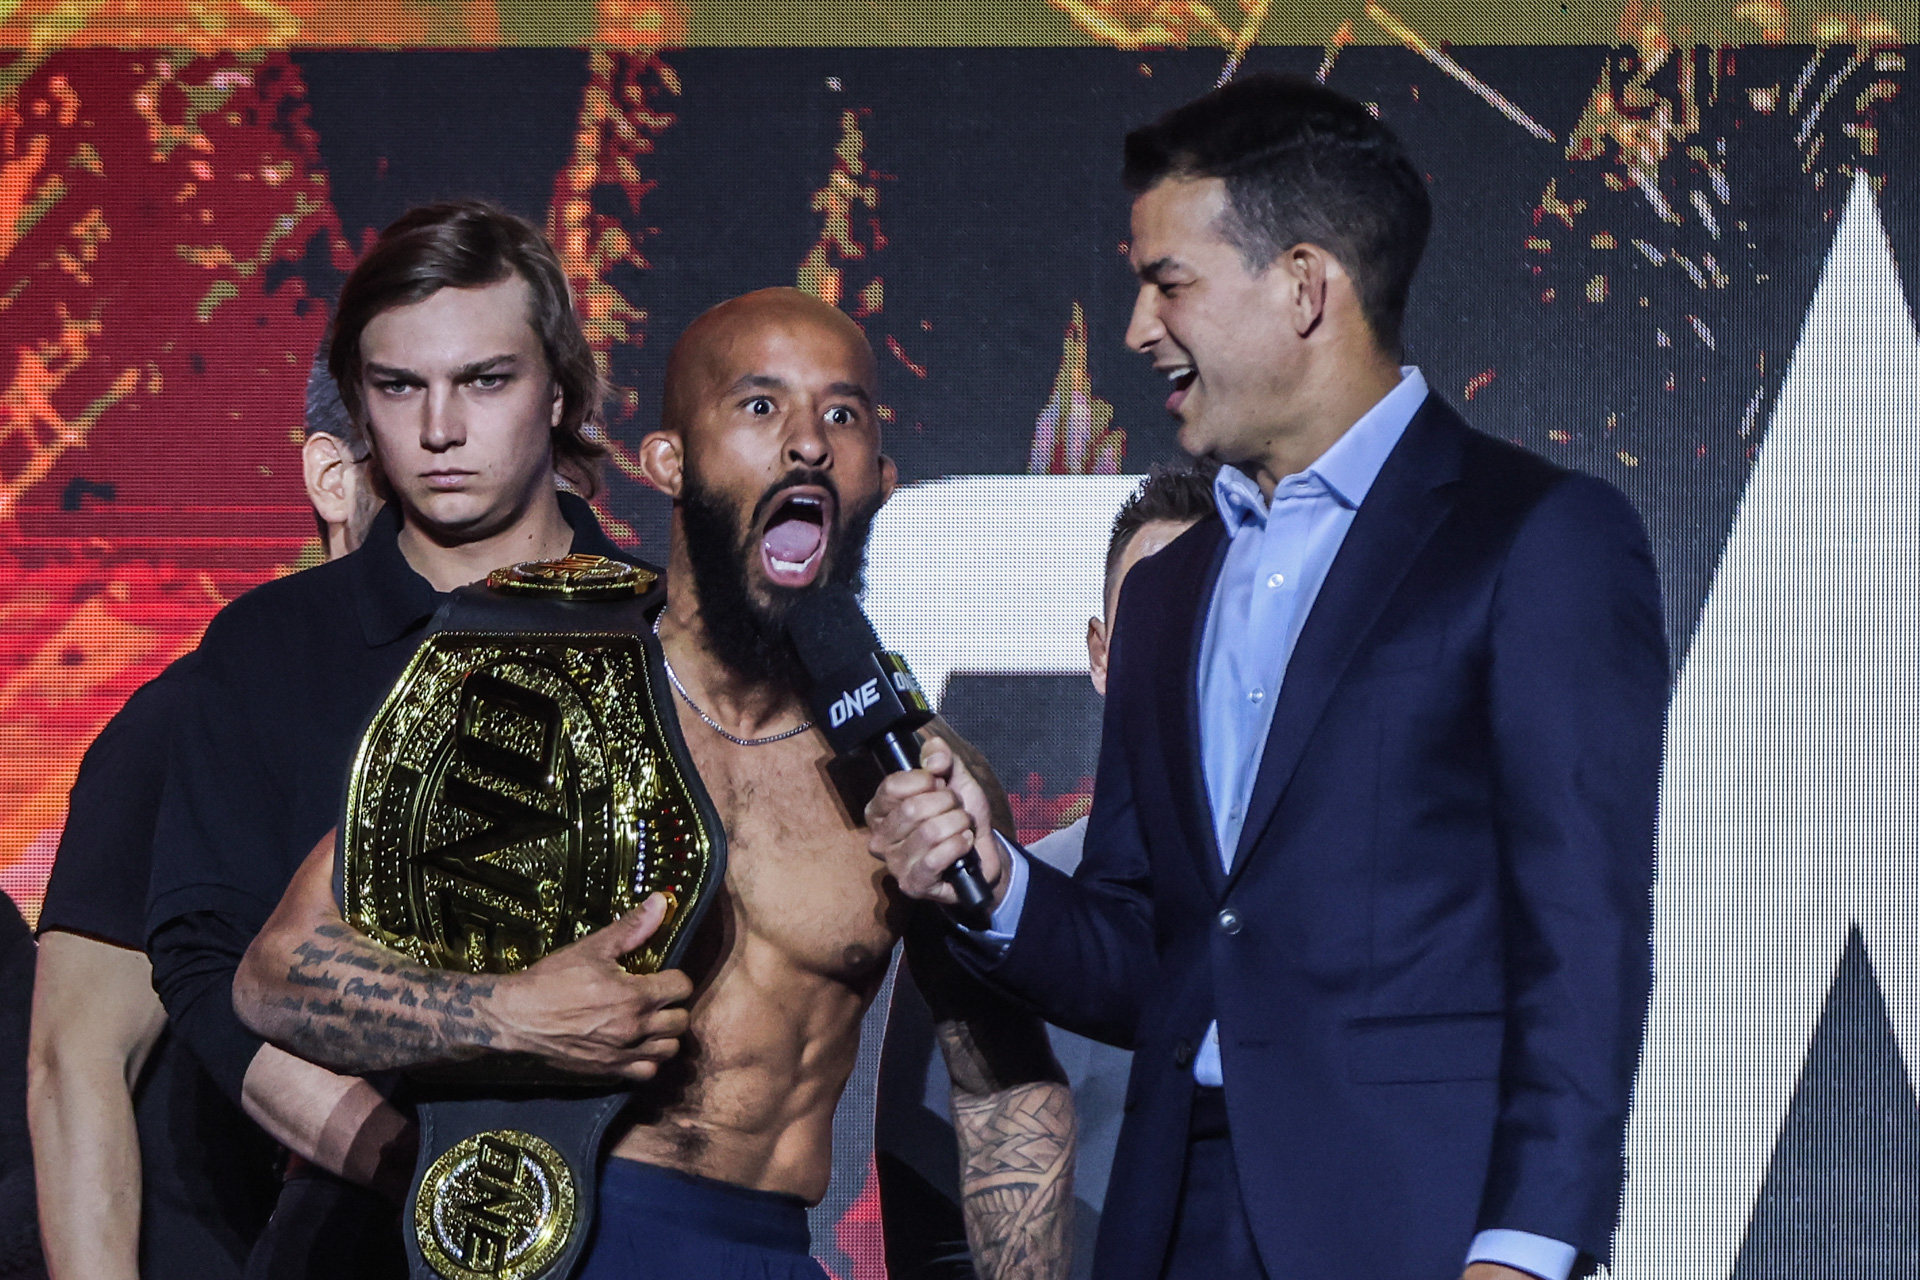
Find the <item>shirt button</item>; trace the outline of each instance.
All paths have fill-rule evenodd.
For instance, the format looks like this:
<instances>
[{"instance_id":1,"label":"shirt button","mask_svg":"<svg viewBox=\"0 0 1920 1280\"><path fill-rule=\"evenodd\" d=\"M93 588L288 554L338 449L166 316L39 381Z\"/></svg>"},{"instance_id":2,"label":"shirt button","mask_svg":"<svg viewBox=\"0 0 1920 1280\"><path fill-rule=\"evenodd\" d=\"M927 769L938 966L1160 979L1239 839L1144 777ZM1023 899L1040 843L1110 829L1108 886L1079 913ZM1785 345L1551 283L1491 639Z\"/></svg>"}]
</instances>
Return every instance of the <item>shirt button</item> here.
<instances>
[{"instance_id":1,"label":"shirt button","mask_svg":"<svg viewBox=\"0 0 1920 1280\"><path fill-rule=\"evenodd\" d=\"M1269 577L1266 584L1270 588L1277 588L1283 584L1285 580L1284 575L1276 572Z\"/></svg>"},{"instance_id":2,"label":"shirt button","mask_svg":"<svg viewBox=\"0 0 1920 1280\"><path fill-rule=\"evenodd\" d=\"M1236 935L1241 931L1243 922L1235 910L1229 908L1221 910L1216 918L1217 926L1222 933L1229 936Z\"/></svg>"},{"instance_id":3,"label":"shirt button","mask_svg":"<svg viewBox=\"0 0 1920 1280\"><path fill-rule=\"evenodd\" d=\"M1262 688L1256 687L1247 694L1249 702L1257 705L1264 701L1265 694Z\"/></svg>"},{"instance_id":4,"label":"shirt button","mask_svg":"<svg viewBox=\"0 0 1920 1280\"><path fill-rule=\"evenodd\" d=\"M1192 1065L1195 1055L1195 1048L1190 1042L1183 1039L1176 1042L1173 1048L1173 1060L1177 1068L1185 1069Z\"/></svg>"}]
</instances>

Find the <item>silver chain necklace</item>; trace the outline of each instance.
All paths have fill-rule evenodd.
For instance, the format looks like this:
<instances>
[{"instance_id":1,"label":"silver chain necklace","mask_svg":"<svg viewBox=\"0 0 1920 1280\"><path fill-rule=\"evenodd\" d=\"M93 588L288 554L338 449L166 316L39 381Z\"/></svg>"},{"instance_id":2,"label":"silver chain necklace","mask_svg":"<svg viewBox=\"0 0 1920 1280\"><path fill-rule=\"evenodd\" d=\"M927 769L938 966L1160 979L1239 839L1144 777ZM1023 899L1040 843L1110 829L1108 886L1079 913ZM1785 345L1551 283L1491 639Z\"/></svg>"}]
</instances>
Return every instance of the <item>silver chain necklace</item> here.
<instances>
[{"instance_id":1,"label":"silver chain necklace","mask_svg":"<svg viewBox=\"0 0 1920 1280\"><path fill-rule=\"evenodd\" d=\"M680 680L666 656L662 643L661 654L664 670L674 689L704 724L725 739L737 745L748 747L773 744L793 737L810 729L813 721L807 720L794 727L776 734L755 738L742 737L729 732L708 715L695 701ZM662 613L656 615L652 628L653 637L658 641Z\"/></svg>"}]
</instances>

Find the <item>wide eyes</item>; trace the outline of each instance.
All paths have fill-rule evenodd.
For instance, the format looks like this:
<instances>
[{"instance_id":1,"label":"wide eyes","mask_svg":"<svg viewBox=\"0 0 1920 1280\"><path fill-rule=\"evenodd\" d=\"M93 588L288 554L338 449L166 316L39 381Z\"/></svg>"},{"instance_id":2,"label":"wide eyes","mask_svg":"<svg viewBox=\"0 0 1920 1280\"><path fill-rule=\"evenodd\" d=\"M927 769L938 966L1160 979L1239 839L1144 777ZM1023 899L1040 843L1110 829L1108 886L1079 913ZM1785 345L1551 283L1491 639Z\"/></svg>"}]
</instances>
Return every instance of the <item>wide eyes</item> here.
<instances>
[{"instance_id":1,"label":"wide eyes","mask_svg":"<svg viewBox=\"0 0 1920 1280\"><path fill-rule=\"evenodd\" d=\"M846 405L834 405L825 410L822 416L824 422L833 426L846 426L856 424L859 419L855 409ZM767 417L775 414L779 408L771 397L757 396L743 402L742 407L748 415L759 417Z\"/></svg>"}]
</instances>

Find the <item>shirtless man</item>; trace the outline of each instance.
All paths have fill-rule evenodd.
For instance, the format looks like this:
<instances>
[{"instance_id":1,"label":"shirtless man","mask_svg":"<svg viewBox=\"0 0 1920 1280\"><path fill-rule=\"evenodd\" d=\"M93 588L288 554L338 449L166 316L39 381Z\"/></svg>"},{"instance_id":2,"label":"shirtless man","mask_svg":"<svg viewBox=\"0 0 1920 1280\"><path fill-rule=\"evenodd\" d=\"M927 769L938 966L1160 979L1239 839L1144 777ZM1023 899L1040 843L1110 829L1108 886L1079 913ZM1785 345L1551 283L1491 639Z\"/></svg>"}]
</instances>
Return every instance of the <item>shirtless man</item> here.
<instances>
[{"instance_id":1,"label":"shirtless man","mask_svg":"<svg viewBox=\"0 0 1920 1280\"><path fill-rule=\"evenodd\" d=\"M677 686L682 733L729 835L727 882L695 941L685 969L636 978L616 963L657 928L663 906L657 896L614 924L512 976L458 977L426 969L346 928L330 891L332 838L317 847L248 955L235 988L235 1007L258 1033L339 1071L409 1068L499 1052L530 1053L567 1070L624 1076L638 1088L610 1144L600 1221L579 1280L665 1276L822 1276L806 1252L805 1209L828 1189L833 1109L855 1061L861 1015L879 987L892 946L903 936L934 1006L953 1081L971 1240L983 1275L1014 1278L1064 1275L1072 1160L1071 1098L1037 1023L1010 1014L943 961L944 946L916 944L940 923L907 909L823 774L831 750L807 722L797 661L784 637L783 614L814 582L858 580L871 518L895 486L894 464L879 453L875 360L861 330L836 310L794 290L765 290L716 307L692 324L669 357L662 427L640 445L647 477L674 500L667 601L656 625ZM438 1022L392 1021L401 992L441 996ZM307 1004L303 994L324 979L338 980L331 1005ZM372 961L383 979L341 995Z\"/></svg>"}]
</instances>

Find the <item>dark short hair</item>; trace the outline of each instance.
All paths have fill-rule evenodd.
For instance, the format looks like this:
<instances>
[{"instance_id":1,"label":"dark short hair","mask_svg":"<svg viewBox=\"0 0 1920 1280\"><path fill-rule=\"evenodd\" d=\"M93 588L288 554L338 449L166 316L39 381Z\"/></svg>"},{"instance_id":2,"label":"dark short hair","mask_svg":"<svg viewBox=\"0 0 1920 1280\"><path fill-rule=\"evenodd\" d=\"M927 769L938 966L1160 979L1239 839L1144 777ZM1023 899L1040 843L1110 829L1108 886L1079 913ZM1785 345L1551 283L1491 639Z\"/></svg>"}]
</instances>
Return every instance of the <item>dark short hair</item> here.
<instances>
[{"instance_id":1,"label":"dark short hair","mask_svg":"<svg viewBox=\"0 0 1920 1280\"><path fill-rule=\"evenodd\" d=\"M605 384L574 308L563 266L548 239L534 224L483 201L458 201L414 208L387 227L345 280L335 318L328 365L352 418L364 428L367 418L361 392L361 336L366 326L381 312L423 300L443 288L477 288L518 276L529 284L533 299L530 322L541 340L549 369L562 394L562 416L552 435L555 471L589 497L598 490L600 465L608 450L599 437Z\"/></svg>"},{"instance_id":2,"label":"dark short hair","mask_svg":"<svg viewBox=\"0 0 1920 1280\"><path fill-rule=\"evenodd\" d=\"M1229 213L1220 230L1256 274L1292 246L1311 242L1334 256L1354 280L1362 311L1378 345L1397 353L1409 290L1427 241L1431 223L1431 204L1424 182L1393 133L1363 106L1307 78L1260 74L1234 81L1182 106L1126 136L1123 179L1136 195L1167 179L1218 178L1225 182Z\"/></svg>"},{"instance_id":3,"label":"dark short hair","mask_svg":"<svg viewBox=\"0 0 1920 1280\"><path fill-rule=\"evenodd\" d=\"M304 406L304 433L308 437L318 434L330 435L340 440L352 458L359 459L365 457L368 451L366 436L347 409L327 365L328 343L323 341L311 366L306 388Z\"/></svg>"},{"instance_id":4,"label":"dark short hair","mask_svg":"<svg viewBox=\"0 0 1920 1280\"><path fill-rule=\"evenodd\" d=\"M1213 479L1218 464L1191 462L1169 465L1155 462L1142 482L1125 501L1114 518L1106 556L1103 584L1103 601L1112 592L1114 576L1126 548L1145 525L1165 521L1191 524L1218 513L1213 493Z\"/></svg>"}]
</instances>

